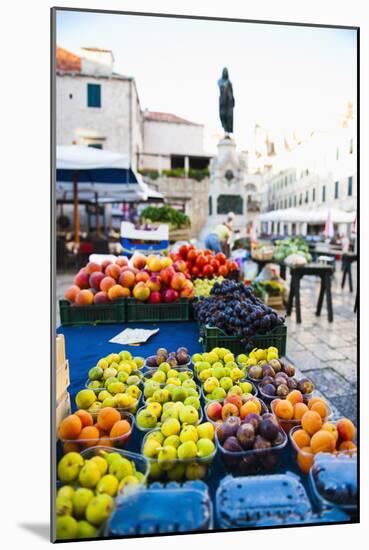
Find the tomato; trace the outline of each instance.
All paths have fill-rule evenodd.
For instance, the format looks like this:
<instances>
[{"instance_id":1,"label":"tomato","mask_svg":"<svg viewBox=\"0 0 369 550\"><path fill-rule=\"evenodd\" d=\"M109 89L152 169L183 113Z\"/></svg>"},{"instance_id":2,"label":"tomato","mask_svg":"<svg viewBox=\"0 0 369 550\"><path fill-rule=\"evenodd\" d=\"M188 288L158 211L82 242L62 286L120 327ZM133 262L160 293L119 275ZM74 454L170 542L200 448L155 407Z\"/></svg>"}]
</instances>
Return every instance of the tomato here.
<instances>
[{"instance_id":1,"label":"tomato","mask_svg":"<svg viewBox=\"0 0 369 550\"><path fill-rule=\"evenodd\" d=\"M201 254L197 257L196 262L196 266L200 267L198 268L200 269L204 267L208 262L208 260L206 256L202 254Z\"/></svg>"},{"instance_id":2,"label":"tomato","mask_svg":"<svg viewBox=\"0 0 369 550\"><path fill-rule=\"evenodd\" d=\"M221 265L218 272L219 275L225 277L228 275L228 269L226 265Z\"/></svg>"},{"instance_id":3,"label":"tomato","mask_svg":"<svg viewBox=\"0 0 369 550\"><path fill-rule=\"evenodd\" d=\"M193 262L195 262L197 258L198 254L197 250L195 249L190 249L188 252L187 256L187 260Z\"/></svg>"},{"instance_id":4,"label":"tomato","mask_svg":"<svg viewBox=\"0 0 369 550\"><path fill-rule=\"evenodd\" d=\"M205 265L203 269L203 275L206 277L211 278L213 276L214 272L214 271L213 267L209 264L207 265Z\"/></svg>"},{"instance_id":5,"label":"tomato","mask_svg":"<svg viewBox=\"0 0 369 550\"><path fill-rule=\"evenodd\" d=\"M235 271L239 269L237 262L233 261L230 261L226 264L230 272Z\"/></svg>"},{"instance_id":6,"label":"tomato","mask_svg":"<svg viewBox=\"0 0 369 550\"><path fill-rule=\"evenodd\" d=\"M215 255L215 259L218 260L221 265L224 265L226 262L226 256L222 253L218 253Z\"/></svg>"},{"instance_id":7,"label":"tomato","mask_svg":"<svg viewBox=\"0 0 369 550\"><path fill-rule=\"evenodd\" d=\"M213 252L211 250L207 249L203 250L202 253L206 256L213 256Z\"/></svg>"},{"instance_id":8,"label":"tomato","mask_svg":"<svg viewBox=\"0 0 369 550\"><path fill-rule=\"evenodd\" d=\"M178 252L182 259L186 260L187 258L188 251L188 247L187 245L183 245L179 248Z\"/></svg>"},{"instance_id":9,"label":"tomato","mask_svg":"<svg viewBox=\"0 0 369 550\"><path fill-rule=\"evenodd\" d=\"M210 264L213 268L214 272L217 273L219 269L220 265L219 261L217 259L213 258L212 260L211 258Z\"/></svg>"},{"instance_id":10,"label":"tomato","mask_svg":"<svg viewBox=\"0 0 369 550\"><path fill-rule=\"evenodd\" d=\"M197 266L193 266L191 269L191 274L193 278L195 278L199 276L200 271L198 267Z\"/></svg>"}]
</instances>

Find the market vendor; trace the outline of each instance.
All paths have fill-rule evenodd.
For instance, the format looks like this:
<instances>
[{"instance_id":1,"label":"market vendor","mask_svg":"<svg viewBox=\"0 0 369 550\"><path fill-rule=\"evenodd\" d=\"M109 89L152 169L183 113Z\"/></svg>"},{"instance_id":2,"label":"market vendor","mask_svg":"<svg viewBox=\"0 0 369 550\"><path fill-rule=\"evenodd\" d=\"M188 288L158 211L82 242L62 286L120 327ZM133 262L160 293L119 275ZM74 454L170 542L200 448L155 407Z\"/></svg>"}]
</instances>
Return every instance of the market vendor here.
<instances>
[{"instance_id":1,"label":"market vendor","mask_svg":"<svg viewBox=\"0 0 369 550\"><path fill-rule=\"evenodd\" d=\"M227 254L231 240L232 236L232 231L235 215L233 212L229 212L226 219L223 223L217 225L208 235L205 240L205 244L206 248L214 252L214 253L223 252Z\"/></svg>"}]
</instances>

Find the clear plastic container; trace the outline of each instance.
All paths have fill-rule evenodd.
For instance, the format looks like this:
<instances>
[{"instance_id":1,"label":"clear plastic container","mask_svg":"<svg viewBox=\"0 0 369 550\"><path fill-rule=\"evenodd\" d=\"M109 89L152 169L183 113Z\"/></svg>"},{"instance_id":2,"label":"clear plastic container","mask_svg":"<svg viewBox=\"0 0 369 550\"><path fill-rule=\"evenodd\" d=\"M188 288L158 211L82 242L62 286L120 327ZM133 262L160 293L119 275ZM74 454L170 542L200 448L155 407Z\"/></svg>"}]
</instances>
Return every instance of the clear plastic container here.
<instances>
[{"instance_id":1,"label":"clear plastic container","mask_svg":"<svg viewBox=\"0 0 369 550\"><path fill-rule=\"evenodd\" d=\"M120 410L129 412L133 414L135 414L137 410L140 403L143 392L139 387L140 392L138 397L132 404L132 405L125 407L113 407ZM93 390L97 396L100 391L107 390L108 389L104 388L99 388L101 389L97 389ZM98 413L92 412L91 413L94 419L98 415L96 414ZM92 389L87 387L87 383L86 381L85 388L88 389ZM125 393L127 392L122 392Z\"/></svg>"},{"instance_id":2,"label":"clear plastic container","mask_svg":"<svg viewBox=\"0 0 369 550\"><path fill-rule=\"evenodd\" d=\"M153 430L154 429L159 428L161 425L161 421L159 417L157 425L155 427L147 428L140 427L136 419L136 425L136 426L138 430L145 433ZM196 425L200 424L203 420L204 415L203 414L203 413L201 406L198 410L199 418L198 423L197 421ZM147 405L145 405L141 407L140 408L137 412L136 418L137 418L138 413L147 408Z\"/></svg>"},{"instance_id":3,"label":"clear plastic container","mask_svg":"<svg viewBox=\"0 0 369 550\"><path fill-rule=\"evenodd\" d=\"M191 359L189 362L180 365L172 366L170 367L175 370L176 370L184 368L189 369L192 363ZM159 365L157 366L151 366L147 365L147 360L145 360L145 362L142 368L143 368L146 370L155 370L157 369Z\"/></svg>"},{"instance_id":4,"label":"clear plastic container","mask_svg":"<svg viewBox=\"0 0 369 550\"><path fill-rule=\"evenodd\" d=\"M324 453L320 453L316 455L314 463L309 472L309 484L316 504L321 510L333 508L338 508L350 514L357 512L358 496L357 471L357 453L351 454L345 453L336 455Z\"/></svg>"},{"instance_id":5,"label":"clear plastic container","mask_svg":"<svg viewBox=\"0 0 369 550\"><path fill-rule=\"evenodd\" d=\"M209 401L205 406L204 408L205 416L206 420L216 426L222 423L223 421L221 420L215 421L209 418L208 414L207 413L207 409L208 407L212 402ZM261 406L261 415L268 412L268 409L264 402L259 398L257 398Z\"/></svg>"},{"instance_id":6,"label":"clear plastic container","mask_svg":"<svg viewBox=\"0 0 369 550\"><path fill-rule=\"evenodd\" d=\"M156 368L150 368L145 371L143 378L144 382L145 382L152 379L152 376L159 370ZM193 379L194 378L194 374L192 370L187 368L181 367L180 368L172 369L177 371L175 372L187 373L189 379ZM162 382L164 383L159 383L161 387L166 385L166 382Z\"/></svg>"},{"instance_id":7,"label":"clear plastic container","mask_svg":"<svg viewBox=\"0 0 369 550\"><path fill-rule=\"evenodd\" d=\"M199 386L197 384L196 386L196 390L198 398L200 399L201 395L201 390ZM143 397L142 401L144 405L150 404L147 401L147 397L146 399L143 393ZM160 389L164 389L166 385L167 384L162 384ZM182 386L177 386L180 387Z\"/></svg>"},{"instance_id":8,"label":"clear plastic container","mask_svg":"<svg viewBox=\"0 0 369 550\"><path fill-rule=\"evenodd\" d=\"M270 396L263 392L263 388L259 383L258 388L258 390L260 395L265 402L269 405L273 400L278 399L285 399L282 397L277 396L279 395ZM309 393L311 394L303 394L303 400L305 404L313 397L313 393Z\"/></svg>"},{"instance_id":9,"label":"clear plastic container","mask_svg":"<svg viewBox=\"0 0 369 550\"><path fill-rule=\"evenodd\" d=\"M186 471L189 466L196 464L201 467L201 479L206 476L217 452L216 445L212 454L205 457L196 457L182 460L178 458L166 461L165 465L165 469L161 469L158 459L154 458L148 458L151 468L150 475L150 479L155 480L171 480L171 473L177 465L182 465L184 471L179 471L174 481L180 481L187 478L190 479L188 470ZM147 439L152 432L160 431L160 428L151 430L143 437L141 448L141 454L143 454L143 449Z\"/></svg>"},{"instance_id":10,"label":"clear plastic container","mask_svg":"<svg viewBox=\"0 0 369 550\"><path fill-rule=\"evenodd\" d=\"M287 435L293 427L299 426L297 427L301 426L301 419L298 420L294 419L288 420L282 419L277 416L275 412L275 406L277 399L281 399L280 398L276 398L271 401L270 406L271 411L276 417L280 425ZM328 408L328 415L324 418L323 422L327 422L333 415L331 410L329 407L328 403L326 403Z\"/></svg>"},{"instance_id":11,"label":"clear plastic container","mask_svg":"<svg viewBox=\"0 0 369 550\"><path fill-rule=\"evenodd\" d=\"M220 483L216 493L216 513L217 521L221 529L244 528L257 526L298 524L312 518L312 508L308 497L299 477L289 472L285 474L241 477L226 476Z\"/></svg>"},{"instance_id":12,"label":"clear plastic container","mask_svg":"<svg viewBox=\"0 0 369 550\"><path fill-rule=\"evenodd\" d=\"M282 437L282 441L279 445L266 449L253 449L236 452L232 452L228 451L221 445L217 436L217 430L215 433L216 444L225 467L228 471L234 474L243 476L246 475L252 475L258 473L268 473L277 471L280 461L282 452L287 443L288 438L282 429L279 430Z\"/></svg>"},{"instance_id":13,"label":"clear plastic container","mask_svg":"<svg viewBox=\"0 0 369 550\"><path fill-rule=\"evenodd\" d=\"M205 403L209 403L215 401L222 403L223 403L225 398L219 399L209 399L206 394L204 388L202 384L201 389L201 394L204 399ZM253 383L248 380L245 379L240 382L247 382L251 384L252 388L251 394L256 396L258 392L257 388ZM234 384L237 385L239 384Z\"/></svg>"},{"instance_id":14,"label":"clear plastic container","mask_svg":"<svg viewBox=\"0 0 369 550\"><path fill-rule=\"evenodd\" d=\"M159 483L152 483L148 489L139 491L131 495L117 499L117 506L110 518L105 529L105 536L111 536L115 537L175 533L194 531L205 531L213 528L213 508L206 483L199 481L187 481L181 485L174 482L163 485Z\"/></svg>"},{"instance_id":15,"label":"clear plastic container","mask_svg":"<svg viewBox=\"0 0 369 550\"><path fill-rule=\"evenodd\" d=\"M290 430L288 435L292 446L292 450L295 461L296 461L301 472L305 474L309 474L310 470L314 463L316 455L303 450L298 447L293 438L294 432L301 428L299 426L295 426ZM347 455L356 454L356 450L352 450L348 451L335 451L335 455ZM329 456L334 453L323 453ZM332 422L332 424L336 425L336 422Z\"/></svg>"},{"instance_id":16,"label":"clear plastic container","mask_svg":"<svg viewBox=\"0 0 369 550\"><path fill-rule=\"evenodd\" d=\"M126 420L130 425L130 430L126 433L117 437L103 436L98 439L88 439L60 440L62 444L63 452L66 453L70 451L82 452L82 451L91 447L104 447L104 446L116 448L121 448L127 446L134 428L135 421L134 416L130 413L117 409L120 412L121 420Z\"/></svg>"}]
</instances>

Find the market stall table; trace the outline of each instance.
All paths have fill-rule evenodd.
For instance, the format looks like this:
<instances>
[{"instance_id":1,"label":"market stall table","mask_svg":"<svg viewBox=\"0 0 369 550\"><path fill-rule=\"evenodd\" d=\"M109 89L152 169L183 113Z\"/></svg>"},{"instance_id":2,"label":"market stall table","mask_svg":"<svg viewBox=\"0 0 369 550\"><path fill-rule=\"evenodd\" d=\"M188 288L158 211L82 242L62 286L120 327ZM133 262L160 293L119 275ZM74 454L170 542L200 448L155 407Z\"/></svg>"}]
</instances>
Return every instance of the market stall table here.
<instances>
[{"instance_id":1,"label":"market stall table","mask_svg":"<svg viewBox=\"0 0 369 550\"><path fill-rule=\"evenodd\" d=\"M72 402L72 411L76 409L74 398L76 393L84 387L88 371L102 357L108 354L126 349L134 355L146 357L152 354L160 347L165 347L169 350L174 350L181 346L187 347L191 355L197 352L202 352L202 347L199 338L198 323L189 321L178 324L178 322L157 323L153 324L145 323L135 325L135 327L149 329L159 328L159 332L150 338L148 342L139 346L122 346L108 342L114 336L126 327L133 328L131 324L127 325L121 324L64 327L57 328L57 333L64 334L66 350L70 365L70 374L71 384L69 389ZM299 476L311 500L311 491L309 487L307 476L301 475L294 460L289 442L283 450L280 466L276 473L293 472ZM204 481L208 483L211 499L215 503L215 494L221 479L228 474L222 463L218 451L208 477ZM126 449L135 452L140 452L143 434L136 427ZM338 512L334 512L315 520L321 522L331 522L342 521L342 515ZM219 526L215 521L214 528L219 530ZM202 397L201 404L204 408L204 402Z\"/></svg>"},{"instance_id":2,"label":"market stall table","mask_svg":"<svg viewBox=\"0 0 369 550\"><path fill-rule=\"evenodd\" d=\"M357 261L357 254L348 252L350 253L347 253L343 254L342 259L342 267L343 273L341 286L342 290L345 286L346 278L348 275L348 277L350 292L353 292L352 274L351 267L352 263L356 261Z\"/></svg>"}]
</instances>

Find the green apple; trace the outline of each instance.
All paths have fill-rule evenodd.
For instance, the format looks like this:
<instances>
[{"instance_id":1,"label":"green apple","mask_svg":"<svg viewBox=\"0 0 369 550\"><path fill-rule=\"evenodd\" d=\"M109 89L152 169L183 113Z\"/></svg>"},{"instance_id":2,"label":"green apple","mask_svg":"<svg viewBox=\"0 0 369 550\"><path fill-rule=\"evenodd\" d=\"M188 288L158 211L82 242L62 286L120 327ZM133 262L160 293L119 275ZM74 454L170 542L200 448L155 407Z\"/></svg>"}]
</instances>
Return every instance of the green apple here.
<instances>
[{"instance_id":1,"label":"green apple","mask_svg":"<svg viewBox=\"0 0 369 550\"><path fill-rule=\"evenodd\" d=\"M96 398L95 393L93 390L89 389L84 389L82 390L81 390L76 394L75 401L78 409L87 409L95 402Z\"/></svg>"},{"instance_id":2,"label":"green apple","mask_svg":"<svg viewBox=\"0 0 369 550\"><path fill-rule=\"evenodd\" d=\"M91 489L83 487L76 488L76 490L72 500L73 504L74 515L78 518L84 518L85 512L88 504L94 497L94 493Z\"/></svg>"},{"instance_id":3,"label":"green apple","mask_svg":"<svg viewBox=\"0 0 369 550\"><path fill-rule=\"evenodd\" d=\"M78 523L78 538L84 539L85 538L95 538L97 535L97 528L85 520L80 520Z\"/></svg>"},{"instance_id":4,"label":"green apple","mask_svg":"<svg viewBox=\"0 0 369 550\"><path fill-rule=\"evenodd\" d=\"M183 443L179 446L177 450L178 458L181 460L188 459L196 457L198 451L196 443L194 441L190 440Z\"/></svg>"},{"instance_id":5,"label":"green apple","mask_svg":"<svg viewBox=\"0 0 369 550\"><path fill-rule=\"evenodd\" d=\"M193 406L189 405L188 406L184 406L179 412L179 419L181 423L191 424L195 424L197 423L199 419L199 415L197 411Z\"/></svg>"},{"instance_id":6,"label":"green apple","mask_svg":"<svg viewBox=\"0 0 369 550\"><path fill-rule=\"evenodd\" d=\"M94 462L86 461L85 465L80 469L78 480L82 487L90 488L94 488L97 484L101 476L100 470L98 466Z\"/></svg>"},{"instance_id":7,"label":"green apple","mask_svg":"<svg viewBox=\"0 0 369 550\"><path fill-rule=\"evenodd\" d=\"M126 383L129 377L129 374L126 372L122 371L117 374L117 380L122 383Z\"/></svg>"},{"instance_id":8,"label":"green apple","mask_svg":"<svg viewBox=\"0 0 369 550\"><path fill-rule=\"evenodd\" d=\"M75 452L70 452L63 456L58 465L58 479L66 483L69 483L77 479L80 471L84 464L84 459L79 453Z\"/></svg>"},{"instance_id":9,"label":"green apple","mask_svg":"<svg viewBox=\"0 0 369 550\"><path fill-rule=\"evenodd\" d=\"M72 499L62 495L58 495L56 498L56 516L72 515L73 511L73 506Z\"/></svg>"},{"instance_id":10,"label":"green apple","mask_svg":"<svg viewBox=\"0 0 369 550\"><path fill-rule=\"evenodd\" d=\"M61 516L56 519L56 538L65 540L66 539L73 539L77 538L78 532L78 525L77 520L70 516Z\"/></svg>"},{"instance_id":11,"label":"green apple","mask_svg":"<svg viewBox=\"0 0 369 550\"><path fill-rule=\"evenodd\" d=\"M114 502L111 496L107 494L100 494L92 499L88 505L86 511L86 519L92 524L99 527L102 523L108 519L113 509Z\"/></svg>"},{"instance_id":12,"label":"green apple","mask_svg":"<svg viewBox=\"0 0 369 550\"><path fill-rule=\"evenodd\" d=\"M98 482L96 488L96 493L99 494L105 493L108 494L113 497L116 495L118 488L118 479L114 475L108 474L102 477Z\"/></svg>"}]
</instances>

